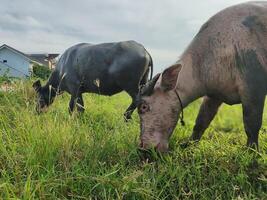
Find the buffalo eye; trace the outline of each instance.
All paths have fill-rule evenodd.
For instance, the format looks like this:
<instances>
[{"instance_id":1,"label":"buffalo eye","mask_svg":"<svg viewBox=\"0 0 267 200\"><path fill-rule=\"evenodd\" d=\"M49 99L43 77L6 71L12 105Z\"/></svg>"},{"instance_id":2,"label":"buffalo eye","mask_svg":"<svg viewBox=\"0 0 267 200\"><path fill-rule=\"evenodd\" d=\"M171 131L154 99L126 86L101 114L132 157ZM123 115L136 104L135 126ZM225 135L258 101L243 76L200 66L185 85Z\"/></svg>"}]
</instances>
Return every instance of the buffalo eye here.
<instances>
[{"instance_id":1,"label":"buffalo eye","mask_svg":"<svg viewBox=\"0 0 267 200\"><path fill-rule=\"evenodd\" d=\"M139 114L143 114L149 111L149 109L150 109L148 104L144 102L140 104L138 110Z\"/></svg>"}]
</instances>

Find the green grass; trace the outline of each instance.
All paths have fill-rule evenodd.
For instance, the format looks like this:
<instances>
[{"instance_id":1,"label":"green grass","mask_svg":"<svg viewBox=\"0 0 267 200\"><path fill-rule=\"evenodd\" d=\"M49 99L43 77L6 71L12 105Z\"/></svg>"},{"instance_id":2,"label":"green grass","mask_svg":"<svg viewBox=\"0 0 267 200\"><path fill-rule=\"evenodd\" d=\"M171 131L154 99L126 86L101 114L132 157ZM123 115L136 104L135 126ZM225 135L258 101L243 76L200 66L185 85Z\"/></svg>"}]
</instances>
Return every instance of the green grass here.
<instances>
[{"instance_id":1,"label":"green grass","mask_svg":"<svg viewBox=\"0 0 267 200\"><path fill-rule=\"evenodd\" d=\"M75 115L70 117L67 109L69 97L67 94L58 97L47 113L37 116L34 110L34 93L31 88L31 82L27 82L17 82L15 91L7 93L0 92L0 199L140 199L267 199L267 111L264 112L263 126L260 132L260 153L254 152L244 147L246 140L242 122L241 107L223 105L215 119L200 142L185 149L180 148L179 144L189 137L200 105L200 101L195 102L185 109L185 128L178 125L171 139L171 152L167 155L157 157L153 163L141 162L136 147L138 143L139 131L139 120L135 111L132 122L125 123L122 116L124 111L130 103L130 98L124 93L119 94L112 97L106 97L93 94L84 94L86 111L83 116Z\"/></svg>"}]
</instances>

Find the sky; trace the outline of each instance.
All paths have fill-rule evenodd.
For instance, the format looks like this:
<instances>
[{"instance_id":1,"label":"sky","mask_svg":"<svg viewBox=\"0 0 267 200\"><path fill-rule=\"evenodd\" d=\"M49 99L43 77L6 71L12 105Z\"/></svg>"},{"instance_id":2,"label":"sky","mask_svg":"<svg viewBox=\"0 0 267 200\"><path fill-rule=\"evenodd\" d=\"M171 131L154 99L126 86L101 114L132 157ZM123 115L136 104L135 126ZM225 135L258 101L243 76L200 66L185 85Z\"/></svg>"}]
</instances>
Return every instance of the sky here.
<instances>
[{"instance_id":1,"label":"sky","mask_svg":"<svg viewBox=\"0 0 267 200\"><path fill-rule=\"evenodd\" d=\"M203 23L219 11L229 6L247 1L237 0L130 0L28 0L0 0L0 45L5 44L9 45L25 53L62 53L68 48L76 43L85 42L96 44L106 42L112 42L128 40L134 40L144 45L147 50L152 54L155 71L159 72L176 61L196 34Z\"/></svg>"}]
</instances>

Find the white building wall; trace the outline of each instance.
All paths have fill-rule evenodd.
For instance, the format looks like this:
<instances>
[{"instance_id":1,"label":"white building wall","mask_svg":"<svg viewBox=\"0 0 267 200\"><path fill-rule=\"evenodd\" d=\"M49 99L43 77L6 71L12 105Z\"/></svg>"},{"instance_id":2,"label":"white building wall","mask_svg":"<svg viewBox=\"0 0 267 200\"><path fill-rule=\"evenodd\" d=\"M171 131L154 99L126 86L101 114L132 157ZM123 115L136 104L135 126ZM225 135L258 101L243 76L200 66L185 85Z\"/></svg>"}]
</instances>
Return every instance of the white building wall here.
<instances>
[{"instance_id":1,"label":"white building wall","mask_svg":"<svg viewBox=\"0 0 267 200\"><path fill-rule=\"evenodd\" d=\"M0 75L2 75L5 73L7 66L10 66L9 74L7 75L14 77L23 77L26 75L30 75L30 71L29 73L30 67L30 61L22 55L19 54L7 48L2 48L4 49L0 49L0 60L2 63L5 59L7 62L3 64L7 64L6 65L0 64Z\"/></svg>"}]
</instances>

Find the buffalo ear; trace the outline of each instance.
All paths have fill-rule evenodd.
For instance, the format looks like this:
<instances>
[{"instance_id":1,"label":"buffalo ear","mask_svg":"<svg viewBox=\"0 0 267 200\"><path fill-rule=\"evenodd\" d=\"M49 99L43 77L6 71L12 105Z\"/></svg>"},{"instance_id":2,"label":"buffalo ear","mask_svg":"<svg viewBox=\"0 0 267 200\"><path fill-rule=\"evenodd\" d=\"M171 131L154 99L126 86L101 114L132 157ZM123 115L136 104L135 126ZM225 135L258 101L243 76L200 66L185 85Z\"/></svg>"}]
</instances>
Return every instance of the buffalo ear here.
<instances>
[{"instance_id":1,"label":"buffalo ear","mask_svg":"<svg viewBox=\"0 0 267 200\"><path fill-rule=\"evenodd\" d=\"M182 67L181 64L174 64L163 71L160 86L163 90L164 91L168 91L175 88L178 76L179 73Z\"/></svg>"},{"instance_id":2,"label":"buffalo ear","mask_svg":"<svg viewBox=\"0 0 267 200\"><path fill-rule=\"evenodd\" d=\"M41 84L40 80L38 80L34 82L32 86L35 90L36 91L37 91L41 88Z\"/></svg>"}]
</instances>

